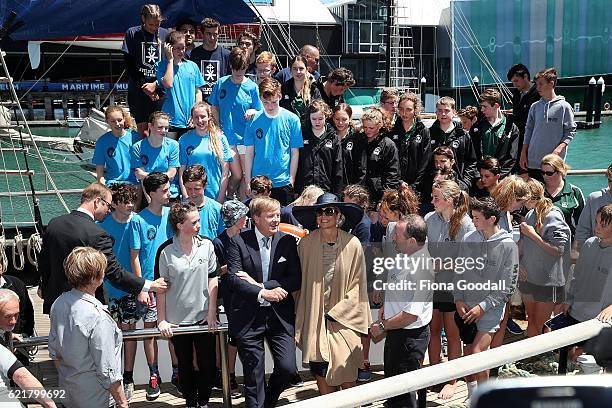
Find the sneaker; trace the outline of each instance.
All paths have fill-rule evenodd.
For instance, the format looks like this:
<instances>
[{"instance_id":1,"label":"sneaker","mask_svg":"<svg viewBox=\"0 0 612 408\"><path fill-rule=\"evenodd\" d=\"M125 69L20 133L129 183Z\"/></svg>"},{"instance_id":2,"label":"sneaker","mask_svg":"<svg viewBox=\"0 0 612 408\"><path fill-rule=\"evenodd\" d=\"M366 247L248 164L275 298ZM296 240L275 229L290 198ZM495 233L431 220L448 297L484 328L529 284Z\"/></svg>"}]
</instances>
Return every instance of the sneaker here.
<instances>
[{"instance_id":1,"label":"sneaker","mask_svg":"<svg viewBox=\"0 0 612 408\"><path fill-rule=\"evenodd\" d=\"M364 363L364 368L359 368L358 370L358 374L357 381L360 382L366 382L370 380L371 378L371 372L370 365L369 361Z\"/></svg>"},{"instance_id":2,"label":"sneaker","mask_svg":"<svg viewBox=\"0 0 612 408\"><path fill-rule=\"evenodd\" d=\"M230 379L231 397L234 398L239 398L243 395L241 393L234 373L233 373L231 374L230 375Z\"/></svg>"},{"instance_id":3,"label":"sneaker","mask_svg":"<svg viewBox=\"0 0 612 408\"><path fill-rule=\"evenodd\" d=\"M222 375L221 370L217 369L216 368L215 380L214 378L213 387L211 387L215 390L222 390Z\"/></svg>"},{"instance_id":4,"label":"sneaker","mask_svg":"<svg viewBox=\"0 0 612 408\"><path fill-rule=\"evenodd\" d=\"M304 385L303 381L298 372L291 378L290 385L293 387L300 387Z\"/></svg>"},{"instance_id":5,"label":"sneaker","mask_svg":"<svg viewBox=\"0 0 612 408\"><path fill-rule=\"evenodd\" d=\"M134 383L124 383L123 386L125 396L128 403L132 400L134 392Z\"/></svg>"},{"instance_id":6,"label":"sneaker","mask_svg":"<svg viewBox=\"0 0 612 408\"><path fill-rule=\"evenodd\" d=\"M149 382L146 388L146 398L149 402L158 398L161 392L160 389L158 382L158 377L156 374L152 374L150 378Z\"/></svg>"},{"instance_id":7,"label":"sneaker","mask_svg":"<svg viewBox=\"0 0 612 408\"><path fill-rule=\"evenodd\" d=\"M177 392L179 396L183 396L180 386L179 376L178 372L173 372L171 379L171 384L175 387Z\"/></svg>"},{"instance_id":8,"label":"sneaker","mask_svg":"<svg viewBox=\"0 0 612 408\"><path fill-rule=\"evenodd\" d=\"M506 328L509 333L517 335L521 334L525 331L512 319L508 319Z\"/></svg>"}]
</instances>

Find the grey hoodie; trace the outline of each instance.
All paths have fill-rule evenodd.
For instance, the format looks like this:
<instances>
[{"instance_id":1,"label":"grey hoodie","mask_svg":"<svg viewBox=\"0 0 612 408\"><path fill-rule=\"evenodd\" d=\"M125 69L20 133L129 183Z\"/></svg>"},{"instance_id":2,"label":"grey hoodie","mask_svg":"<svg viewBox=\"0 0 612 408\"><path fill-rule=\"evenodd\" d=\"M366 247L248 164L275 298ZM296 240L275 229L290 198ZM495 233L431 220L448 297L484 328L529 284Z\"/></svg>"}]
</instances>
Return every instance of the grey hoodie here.
<instances>
[{"instance_id":1,"label":"grey hoodie","mask_svg":"<svg viewBox=\"0 0 612 408\"><path fill-rule=\"evenodd\" d=\"M559 209L553 207L549 213L545 217L542 230L538 232L544 241L549 244L559 248L562 252L562 256L553 256L548 253L538 244L524 235L521 235L521 245L522 253L520 263L527 273L527 281L533 284L541 286L564 286L569 272L570 263L571 241L571 234L569 226L565 222L563 215ZM535 210L531 210L525 217L525 221L528 225L535 226Z\"/></svg>"},{"instance_id":2,"label":"grey hoodie","mask_svg":"<svg viewBox=\"0 0 612 408\"><path fill-rule=\"evenodd\" d=\"M549 102L542 98L530 107L525 130L524 144L529 145L528 150L528 168L533 169L540 169L541 161L544 156L551 153L562 141L569 145L576 132L576 125L572 108L563 96L557 96ZM565 159L567 148L561 152L561 157Z\"/></svg>"},{"instance_id":3,"label":"grey hoodie","mask_svg":"<svg viewBox=\"0 0 612 408\"><path fill-rule=\"evenodd\" d=\"M569 311L570 316L582 322L596 317L598 313L612 303L612 247L601 247L599 238L595 237L591 237L585 242L583 246L576 264L570 289L568 295L567 303L571 305Z\"/></svg>"},{"instance_id":4,"label":"grey hoodie","mask_svg":"<svg viewBox=\"0 0 612 408\"><path fill-rule=\"evenodd\" d=\"M459 280L463 279L471 283L481 283L490 282L495 283L504 282L505 288L498 290L461 290L455 285L454 296L456 301L462 300L471 308L479 304L484 312L505 304L510 298L514 292L517 284L519 257L518 248L510 233L501 230L486 240L480 231L471 231L464 237L462 245L462 256L476 259L482 256L485 260L484 268L475 268L468 270L463 275L455 274L455 283Z\"/></svg>"},{"instance_id":5,"label":"grey hoodie","mask_svg":"<svg viewBox=\"0 0 612 408\"><path fill-rule=\"evenodd\" d=\"M577 248L580 249L586 240L594 235L596 220L596 214L599 208L608 204L612 204L612 194L609 188L605 188L601 190L591 193L586 201L584 208L581 213L576 229L575 238L577 242Z\"/></svg>"}]
</instances>

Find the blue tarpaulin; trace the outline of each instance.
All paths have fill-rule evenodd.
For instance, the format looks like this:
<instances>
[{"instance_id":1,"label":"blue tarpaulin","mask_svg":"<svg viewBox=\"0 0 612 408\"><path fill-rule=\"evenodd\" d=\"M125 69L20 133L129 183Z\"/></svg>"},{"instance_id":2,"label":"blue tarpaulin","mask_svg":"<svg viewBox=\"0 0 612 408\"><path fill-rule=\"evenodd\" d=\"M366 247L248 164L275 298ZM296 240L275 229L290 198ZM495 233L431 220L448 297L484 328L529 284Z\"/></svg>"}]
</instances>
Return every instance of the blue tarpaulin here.
<instances>
[{"instance_id":1,"label":"blue tarpaulin","mask_svg":"<svg viewBox=\"0 0 612 408\"><path fill-rule=\"evenodd\" d=\"M12 39L19 40L31 40L109 34L125 32L127 28L140 24L140 9L147 1L121 0L0 0L0 25L4 23L13 10L17 15L16 21L22 21L23 25L10 35ZM151 2L159 5L165 18L162 27L172 27L179 21L186 18L199 22L205 17L215 18L223 24L250 23L256 20L255 14L243 0L156 0Z\"/></svg>"}]
</instances>

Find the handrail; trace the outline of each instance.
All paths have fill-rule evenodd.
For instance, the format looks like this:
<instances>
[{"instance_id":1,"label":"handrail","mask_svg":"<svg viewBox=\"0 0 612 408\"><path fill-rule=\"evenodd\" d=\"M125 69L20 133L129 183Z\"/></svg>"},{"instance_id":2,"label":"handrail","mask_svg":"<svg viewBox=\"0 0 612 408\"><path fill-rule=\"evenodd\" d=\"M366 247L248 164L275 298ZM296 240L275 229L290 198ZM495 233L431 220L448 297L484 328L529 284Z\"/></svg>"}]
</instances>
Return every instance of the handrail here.
<instances>
[{"instance_id":1,"label":"handrail","mask_svg":"<svg viewBox=\"0 0 612 408\"><path fill-rule=\"evenodd\" d=\"M172 329L174 335L194 334L203 333L217 333L219 336L222 379L222 390L223 408L232 408L228 352L228 339L227 335L228 325L220 325L215 329L209 331L207 324L192 326L177 327ZM123 331L123 340L139 340L145 338L153 338L162 337L160 331L156 328L149 328L145 329L139 329ZM42 336L38 337L31 337L25 338L20 342L13 342L13 348L44 345L48 344L48 336Z\"/></svg>"},{"instance_id":2,"label":"handrail","mask_svg":"<svg viewBox=\"0 0 612 408\"><path fill-rule=\"evenodd\" d=\"M291 404L295 408L319 406L329 408L344 408L353 407L382 400L431 386L513 362L586 340L596 336L602 328L611 326L596 319L592 319L572 326L475 354L427 367L414 371L344 390Z\"/></svg>"},{"instance_id":3,"label":"handrail","mask_svg":"<svg viewBox=\"0 0 612 408\"><path fill-rule=\"evenodd\" d=\"M585 175L592 175L605 174L607 173L607 169L571 169L568 171L568 175L574 176Z\"/></svg>"}]
</instances>

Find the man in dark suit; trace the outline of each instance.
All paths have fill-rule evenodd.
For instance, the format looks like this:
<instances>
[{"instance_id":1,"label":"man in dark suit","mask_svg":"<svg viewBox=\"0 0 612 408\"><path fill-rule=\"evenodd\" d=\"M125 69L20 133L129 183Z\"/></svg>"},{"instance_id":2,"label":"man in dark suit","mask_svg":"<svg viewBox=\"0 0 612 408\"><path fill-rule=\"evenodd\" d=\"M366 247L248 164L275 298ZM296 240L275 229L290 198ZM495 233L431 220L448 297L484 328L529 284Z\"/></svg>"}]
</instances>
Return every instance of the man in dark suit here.
<instances>
[{"instance_id":1,"label":"man in dark suit","mask_svg":"<svg viewBox=\"0 0 612 408\"><path fill-rule=\"evenodd\" d=\"M287 388L291 379L297 372L295 352L295 304L291 293L300 289L301 281L301 269L294 237L279 232L280 214L280 203L273 198L256 198L251 202L250 210L256 228L241 233L233 237L227 250L228 273L227 280L229 289L233 292L231 304L231 318L229 322L230 335L237 341L239 355L244 367L244 378L246 406L250 408L274 407L282 391ZM264 339L268 342L274 362L274 369L266 388L265 379L265 358Z\"/></svg>"},{"instance_id":2,"label":"man in dark suit","mask_svg":"<svg viewBox=\"0 0 612 408\"><path fill-rule=\"evenodd\" d=\"M77 246L93 247L103 253L107 258L108 263L105 275L113 285L130 293L138 294L138 300L144 303L148 302L148 290L163 291L168 287L162 278L155 281L147 281L127 271L120 266L112 250L113 246L113 238L94 221L102 221L110 211L112 198L110 190L100 183L93 183L83 190L79 208L68 214L57 217L50 221L43 236L43 244L39 259L39 270L41 274L41 280L39 293L44 300L43 305L43 313L48 314L53 303L62 293L71 290L64 271L63 262L70 252ZM97 291L97 298L103 301L102 285Z\"/></svg>"}]
</instances>

